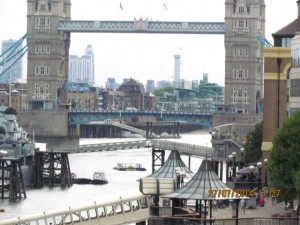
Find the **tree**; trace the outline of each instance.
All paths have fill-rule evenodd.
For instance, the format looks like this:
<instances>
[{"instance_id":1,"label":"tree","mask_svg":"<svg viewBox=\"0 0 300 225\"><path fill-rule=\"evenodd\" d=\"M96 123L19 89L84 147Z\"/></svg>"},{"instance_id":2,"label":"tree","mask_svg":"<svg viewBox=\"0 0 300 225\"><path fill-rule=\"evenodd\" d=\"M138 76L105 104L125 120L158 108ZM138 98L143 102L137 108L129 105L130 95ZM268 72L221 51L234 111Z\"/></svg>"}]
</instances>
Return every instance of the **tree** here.
<instances>
[{"instance_id":1,"label":"tree","mask_svg":"<svg viewBox=\"0 0 300 225\"><path fill-rule=\"evenodd\" d=\"M290 201L294 200L299 195L300 191L300 125L300 110L298 110L290 117L285 120L282 127L278 129L273 138L273 146L270 153L268 161L268 168L271 178L271 186L275 189L280 191L279 198L278 196L279 201L283 200Z\"/></svg>"},{"instance_id":2,"label":"tree","mask_svg":"<svg viewBox=\"0 0 300 225\"><path fill-rule=\"evenodd\" d=\"M158 97L159 95L160 97L164 96L165 91L166 92L173 93L174 89L173 87L163 87L165 88L155 89L154 94L154 95Z\"/></svg>"},{"instance_id":3,"label":"tree","mask_svg":"<svg viewBox=\"0 0 300 225\"><path fill-rule=\"evenodd\" d=\"M248 133L245 144L244 149L245 147L245 154L244 159L246 164L253 164L259 161L261 161L260 160L262 156L261 145L262 147L262 141L263 127L262 122L255 126L255 129L251 132Z\"/></svg>"}]
</instances>

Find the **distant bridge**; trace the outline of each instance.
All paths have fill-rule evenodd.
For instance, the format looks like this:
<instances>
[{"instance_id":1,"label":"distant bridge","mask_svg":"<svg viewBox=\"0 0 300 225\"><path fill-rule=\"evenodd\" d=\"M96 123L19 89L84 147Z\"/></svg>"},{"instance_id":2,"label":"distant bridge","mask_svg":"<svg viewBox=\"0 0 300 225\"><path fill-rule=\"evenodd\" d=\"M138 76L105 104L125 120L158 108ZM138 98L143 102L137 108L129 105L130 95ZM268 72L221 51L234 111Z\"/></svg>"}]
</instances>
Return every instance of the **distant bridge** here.
<instances>
[{"instance_id":1,"label":"distant bridge","mask_svg":"<svg viewBox=\"0 0 300 225\"><path fill-rule=\"evenodd\" d=\"M68 116L68 122L69 127L74 125L81 124L85 124L90 122L99 121L104 121L108 119L117 119L126 117L141 116L155 117L159 121L171 121L184 122L202 126L205 127L212 127L212 113L191 112L171 111L123 111L121 110L119 111L103 110L101 111L69 111Z\"/></svg>"}]
</instances>

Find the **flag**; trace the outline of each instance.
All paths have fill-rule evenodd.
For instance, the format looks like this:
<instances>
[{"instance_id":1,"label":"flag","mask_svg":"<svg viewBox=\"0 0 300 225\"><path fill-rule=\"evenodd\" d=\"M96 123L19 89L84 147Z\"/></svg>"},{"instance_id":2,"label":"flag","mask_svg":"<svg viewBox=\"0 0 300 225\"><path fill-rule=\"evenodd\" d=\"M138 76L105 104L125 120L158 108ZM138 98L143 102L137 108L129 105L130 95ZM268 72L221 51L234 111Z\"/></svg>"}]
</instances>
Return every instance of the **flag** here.
<instances>
[{"instance_id":1,"label":"flag","mask_svg":"<svg viewBox=\"0 0 300 225\"><path fill-rule=\"evenodd\" d=\"M167 7L165 3L163 1L163 4L165 8L166 11L167 9Z\"/></svg>"},{"instance_id":2,"label":"flag","mask_svg":"<svg viewBox=\"0 0 300 225\"><path fill-rule=\"evenodd\" d=\"M121 2L120 3L120 8L123 12L123 8Z\"/></svg>"}]
</instances>

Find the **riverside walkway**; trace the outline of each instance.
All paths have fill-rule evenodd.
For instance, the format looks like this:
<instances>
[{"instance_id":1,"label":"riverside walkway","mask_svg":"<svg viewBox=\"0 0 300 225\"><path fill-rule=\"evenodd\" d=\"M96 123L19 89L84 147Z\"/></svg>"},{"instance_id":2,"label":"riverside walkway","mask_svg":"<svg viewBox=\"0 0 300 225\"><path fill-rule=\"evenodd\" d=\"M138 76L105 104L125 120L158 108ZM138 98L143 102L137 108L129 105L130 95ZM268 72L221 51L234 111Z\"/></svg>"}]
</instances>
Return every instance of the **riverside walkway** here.
<instances>
[{"instance_id":1,"label":"riverside walkway","mask_svg":"<svg viewBox=\"0 0 300 225\"><path fill-rule=\"evenodd\" d=\"M255 209L246 209L244 214L239 213L238 219L232 217L234 213L231 207L223 208L219 208L215 211L212 212L213 219L200 222L200 218L182 217L177 214L174 218L167 214L153 217L150 203L148 198L143 195L133 197L121 198L119 200L102 203L95 203L90 205L74 208L70 206L68 209L59 210L34 214L6 220L0 220L0 225L32 224L37 225L54 225L77 224L88 225L92 224L119 225L131 223L142 224L147 224L143 221L155 219L150 223L161 221L159 224L203 224L214 224L231 225L236 224L267 225L298 225L298 217L294 215L291 217L293 210L291 209L286 210L284 204L278 204L272 207L271 198L267 199L264 207L258 207ZM195 215L190 206L186 206L185 208ZM172 221L172 223L163 223L166 221ZM166 209L171 207L161 207ZM298 204L294 201L294 205Z\"/></svg>"}]
</instances>

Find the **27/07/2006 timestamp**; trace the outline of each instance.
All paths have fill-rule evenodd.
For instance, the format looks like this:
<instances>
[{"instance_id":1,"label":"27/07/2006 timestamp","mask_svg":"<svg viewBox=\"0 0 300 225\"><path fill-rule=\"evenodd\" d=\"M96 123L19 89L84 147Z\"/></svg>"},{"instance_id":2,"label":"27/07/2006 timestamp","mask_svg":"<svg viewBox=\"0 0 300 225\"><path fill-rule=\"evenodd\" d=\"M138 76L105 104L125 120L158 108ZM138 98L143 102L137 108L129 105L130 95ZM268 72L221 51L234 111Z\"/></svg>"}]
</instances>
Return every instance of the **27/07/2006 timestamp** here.
<instances>
[{"instance_id":1,"label":"27/07/2006 timestamp","mask_svg":"<svg viewBox=\"0 0 300 225\"><path fill-rule=\"evenodd\" d=\"M251 197L255 197L255 191L248 189L244 189L228 190L224 189L222 190L218 190L216 190L212 189L208 190L208 197L211 198L221 197L226 198L238 198ZM271 189L270 192L271 197L276 198L279 196L280 190L278 189ZM261 196L266 196L267 194L266 190L260 190L258 191L260 195Z\"/></svg>"}]
</instances>

